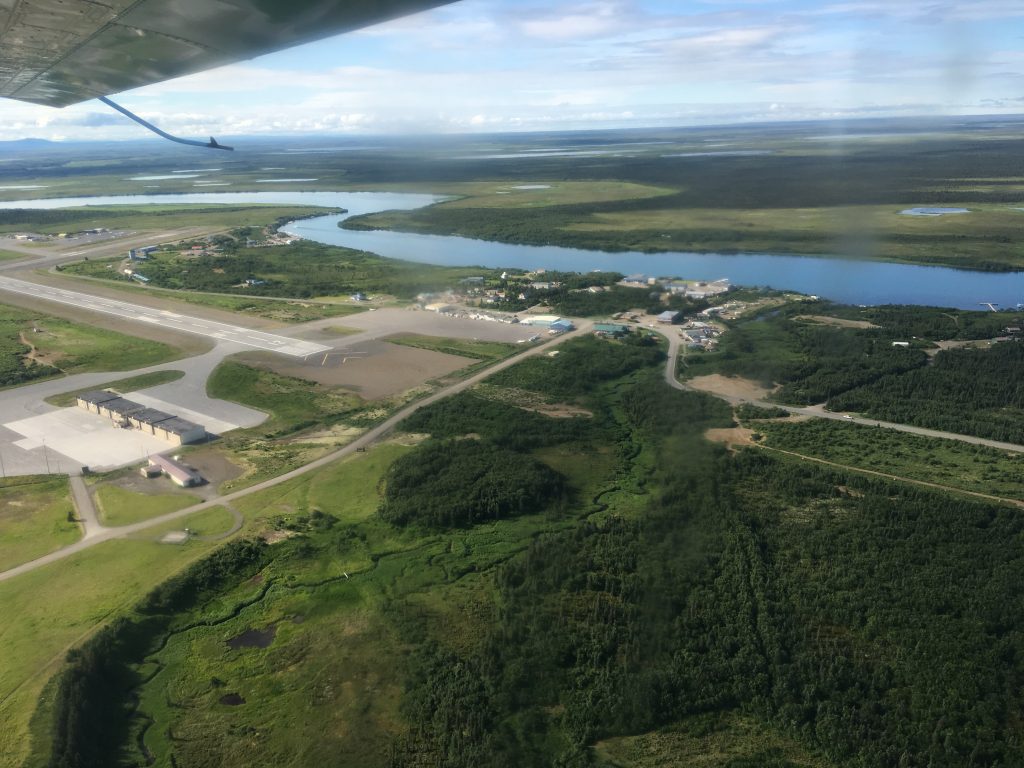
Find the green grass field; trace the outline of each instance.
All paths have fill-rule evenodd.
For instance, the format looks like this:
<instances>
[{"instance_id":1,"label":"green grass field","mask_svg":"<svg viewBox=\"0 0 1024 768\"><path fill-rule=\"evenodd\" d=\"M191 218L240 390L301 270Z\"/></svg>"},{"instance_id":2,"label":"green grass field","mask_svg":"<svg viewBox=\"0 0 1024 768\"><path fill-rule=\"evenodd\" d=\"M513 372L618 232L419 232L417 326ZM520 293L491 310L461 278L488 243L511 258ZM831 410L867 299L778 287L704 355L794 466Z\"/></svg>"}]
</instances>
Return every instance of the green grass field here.
<instances>
[{"instance_id":1,"label":"green grass field","mask_svg":"<svg viewBox=\"0 0 1024 768\"><path fill-rule=\"evenodd\" d=\"M183 371L169 370L154 372L137 376L120 379L104 384L48 397L45 402L58 407L67 407L75 405L77 395L83 392L101 389L111 389L123 393L145 389L178 380L185 375Z\"/></svg>"},{"instance_id":2,"label":"green grass field","mask_svg":"<svg viewBox=\"0 0 1024 768\"><path fill-rule=\"evenodd\" d=\"M78 524L67 518L74 513L66 477L28 476L0 480L0 572L77 541L82 536Z\"/></svg>"},{"instance_id":3,"label":"green grass field","mask_svg":"<svg viewBox=\"0 0 1024 768\"><path fill-rule=\"evenodd\" d=\"M214 538L222 536L231 530L235 523L235 518L229 510L224 507L218 506L192 514L174 521L146 530L141 536L147 540L158 540L165 534L170 532L183 531L187 528L192 537L209 538Z\"/></svg>"},{"instance_id":4,"label":"green grass field","mask_svg":"<svg viewBox=\"0 0 1024 768\"><path fill-rule=\"evenodd\" d=\"M314 425L326 426L344 415L351 414L360 409L362 401L356 396L321 386L307 380L286 376L228 360L217 367L206 384L209 396L240 403L271 414L271 419L254 429L264 435L281 435Z\"/></svg>"},{"instance_id":5,"label":"green grass field","mask_svg":"<svg viewBox=\"0 0 1024 768\"><path fill-rule=\"evenodd\" d=\"M189 291L176 291L173 295L175 299L198 305L207 306L232 312L289 324L304 323L327 318L345 317L362 312L366 309L357 305L280 299L248 298L213 294L206 294ZM158 294L158 291L147 291L152 294Z\"/></svg>"},{"instance_id":6,"label":"green grass field","mask_svg":"<svg viewBox=\"0 0 1024 768\"><path fill-rule=\"evenodd\" d=\"M201 766L209 754L228 764L305 766L325 761L343 767L386 765L382 744L402 733L405 727L400 708L403 644L387 620L386 605L396 598L450 617L450 627L460 626L468 631L460 640L466 643L479 628L462 611L479 602L486 585L475 578L471 587L459 582L454 573L485 572L524 547L541 530L565 525L539 516L478 527L457 534L424 537L396 531L376 520L379 482L392 460L409 449L392 443L235 503L248 519L250 531L275 523L294 526L316 509L333 516L355 533L343 547L309 559L271 565L258 584L244 584L202 610L206 617L235 614L231 606L250 600L267 584L271 585L263 598L229 618L177 634L150 661L164 667L159 679L141 689L141 707L156 720L145 732L146 748L160 757L155 765L169 765L168 726L176 736L173 748L178 760ZM248 629L274 626L277 633L270 648L231 649L226 642ZM264 736L258 740L238 740L229 735L238 729L258 729ZM231 706L220 701L234 693L245 703Z\"/></svg>"},{"instance_id":7,"label":"green grass field","mask_svg":"<svg viewBox=\"0 0 1024 768\"><path fill-rule=\"evenodd\" d=\"M426 291L446 290L463 278L480 274L480 268L435 265L385 258L371 253L304 240L290 245L242 248L230 253L218 253L194 256L173 251L153 253L143 269L151 288L183 291L194 300L199 295L236 296L249 311L266 312L267 308L260 301L269 298L292 301L289 311L296 311L296 304L306 312L316 312L311 317L343 316L364 309L364 305L344 302L355 291L409 300ZM72 263L62 267L62 274L100 279L119 286L127 285L127 279L115 269L120 259L92 259ZM257 286L245 284L252 277L265 281ZM485 274L500 274L500 270L484 270ZM213 306L225 300L217 297Z\"/></svg>"},{"instance_id":8,"label":"green grass field","mask_svg":"<svg viewBox=\"0 0 1024 768\"><path fill-rule=\"evenodd\" d=\"M144 287L133 282L117 280L109 282L111 286L130 295L140 293L164 299L170 298L187 303L289 324L302 323L333 317L345 317L365 311L364 307L343 303L237 296L176 290L172 292ZM71 272L65 271L64 276L73 276Z\"/></svg>"},{"instance_id":9,"label":"green grass field","mask_svg":"<svg viewBox=\"0 0 1024 768\"><path fill-rule=\"evenodd\" d=\"M85 325L30 310L0 305L0 386L15 386L37 380L56 377L62 374L144 367L180 357L182 351L169 345Z\"/></svg>"},{"instance_id":10,"label":"green grass field","mask_svg":"<svg viewBox=\"0 0 1024 768\"><path fill-rule=\"evenodd\" d=\"M29 735L29 724L41 693L48 680L59 670L66 652L92 634L96 628L136 602L142 595L185 565L213 549L218 543L193 540L181 545L168 545L149 540L117 540L99 545L65 560L0 584L0 614L19 617L17 622L6 622L0 634L0 739L0 767L19 768L34 744ZM43 722L33 736L44 741L47 725Z\"/></svg>"},{"instance_id":11,"label":"green grass field","mask_svg":"<svg viewBox=\"0 0 1024 768\"><path fill-rule=\"evenodd\" d=\"M101 522L105 525L114 527L127 525L162 515L198 503L199 498L185 493L163 494L150 494L133 492L117 486L103 485L96 489L94 495L97 505Z\"/></svg>"},{"instance_id":12,"label":"green grass field","mask_svg":"<svg viewBox=\"0 0 1024 768\"><path fill-rule=\"evenodd\" d=\"M169 345L41 314L30 313L25 310L0 307L0 321L12 331L18 327L25 340L33 347L40 358L67 374L103 370L127 370L153 365L175 359L181 353Z\"/></svg>"}]
</instances>

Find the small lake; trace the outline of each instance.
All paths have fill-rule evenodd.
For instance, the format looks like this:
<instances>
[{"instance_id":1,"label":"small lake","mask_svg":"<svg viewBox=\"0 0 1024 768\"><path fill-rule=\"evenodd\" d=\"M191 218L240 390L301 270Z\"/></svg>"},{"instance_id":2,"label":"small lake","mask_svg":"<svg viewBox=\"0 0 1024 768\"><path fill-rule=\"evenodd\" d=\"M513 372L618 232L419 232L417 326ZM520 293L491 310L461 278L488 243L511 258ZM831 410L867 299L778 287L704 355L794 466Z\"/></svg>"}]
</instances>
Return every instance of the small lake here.
<instances>
[{"instance_id":1,"label":"small lake","mask_svg":"<svg viewBox=\"0 0 1024 768\"><path fill-rule=\"evenodd\" d=\"M1024 272L993 273L846 259L757 254L704 254L677 252L653 254L638 252L609 253L562 247L513 245L464 238L380 231L348 231L336 226L345 217L385 210L410 210L428 205L444 198L427 194L272 191L80 197L0 202L0 208L47 209L87 205L248 204L309 205L348 209L348 214L312 218L285 225L283 231L319 242L370 251L386 257L455 266L507 267L525 269L542 268L583 272L596 269L708 280L728 278L735 284L793 290L851 304L875 304L898 303L977 309L982 301L1011 309L1024 300Z\"/></svg>"}]
</instances>

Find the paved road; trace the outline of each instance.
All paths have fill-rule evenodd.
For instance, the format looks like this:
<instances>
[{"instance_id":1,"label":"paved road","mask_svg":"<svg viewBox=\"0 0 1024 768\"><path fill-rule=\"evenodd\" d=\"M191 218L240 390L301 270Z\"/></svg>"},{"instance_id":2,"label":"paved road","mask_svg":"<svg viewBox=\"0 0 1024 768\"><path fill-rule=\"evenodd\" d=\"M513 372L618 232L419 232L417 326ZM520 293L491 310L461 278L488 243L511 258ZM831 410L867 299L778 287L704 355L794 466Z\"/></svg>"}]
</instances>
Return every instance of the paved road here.
<instances>
[{"instance_id":1,"label":"paved road","mask_svg":"<svg viewBox=\"0 0 1024 768\"><path fill-rule=\"evenodd\" d=\"M181 510L128 526L106 528L89 538L1 573L0 582L7 580L68 557L104 541L126 537L207 509L222 505L275 486L350 455L381 439L401 421L420 409L465 390L497 372L516 364L526 358L546 352L562 342L591 331L592 323L584 321L577 330L557 337L546 343L509 358L460 382L454 384L408 406L349 444L295 470L227 495L212 497L206 501ZM801 408L781 406L794 413L820 418L830 418L993 447L1024 453L1024 446L897 424L846 416L825 411L820 407ZM681 340L669 331L654 329L667 339L669 348L664 375L665 381L674 388L684 390L690 388L677 380L675 372ZM767 407L776 407L775 403L734 397L723 399L736 404L746 402Z\"/></svg>"},{"instance_id":2,"label":"paved road","mask_svg":"<svg viewBox=\"0 0 1024 768\"><path fill-rule=\"evenodd\" d=\"M127 321L147 323L187 333L240 344L245 346L295 357L303 357L328 351L330 347L320 344L286 337L219 322L151 308L127 302L6 277L0 277L0 290L7 291L116 316Z\"/></svg>"},{"instance_id":3,"label":"paved road","mask_svg":"<svg viewBox=\"0 0 1024 768\"><path fill-rule=\"evenodd\" d=\"M793 414L834 420L894 430L922 436L956 441L1024 454L1024 445L1014 444L962 434L939 431L905 424L882 421L838 412L826 411L824 405L801 407L789 406L757 399L717 394L714 395L734 405L746 403L767 408L781 408ZM681 339L671 331L654 328L666 338L669 346L668 357L664 373L665 381L672 387L682 390L694 389L678 381L676 375L678 354L681 346Z\"/></svg>"},{"instance_id":4,"label":"paved road","mask_svg":"<svg viewBox=\"0 0 1024 768\"><path fill-rule=\"evenodd\" d=\"M114 528L104 528L94 536L1 573L0 582L7 580L68 557L104 541L126 537L207 509L227 504L244 497L270 488L350 455L381 439L400 422L420 409L470 388L484 379L529 357L544 353L567 340L589 332L593 324L585 320L576 331L558 336L543 344L504 360L485 370L436 392L404 408L351 443L295 470L227 495L213 497L204 502L136 524Z\"/></svg>"},{"instance_id":5,"label":"paved road","mask_svg":"<svg viewBox=\"0 0 1024 768\"><path fill-rule=\"evenodd\" d=\"M84 480L80 475L71 475L69 481L73 502L76 509L78 518L83 524L84 531L82 540L92 539L102 534L106 528L100 524L95 506L92 497Z\"/></svg>"}]
</instances>

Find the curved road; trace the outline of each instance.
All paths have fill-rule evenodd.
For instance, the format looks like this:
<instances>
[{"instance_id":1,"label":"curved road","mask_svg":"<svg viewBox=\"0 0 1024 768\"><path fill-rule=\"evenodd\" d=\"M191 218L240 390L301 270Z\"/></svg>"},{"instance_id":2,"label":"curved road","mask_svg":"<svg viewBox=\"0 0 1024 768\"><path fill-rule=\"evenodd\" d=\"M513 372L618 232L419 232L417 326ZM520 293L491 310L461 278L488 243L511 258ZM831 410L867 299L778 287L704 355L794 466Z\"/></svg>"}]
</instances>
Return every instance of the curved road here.
<instances>
[{"instance_id":1,"label":"curved road","mask_svg":"<svg viewBox=\"0 0 1024 768\"><path fill-rule=\"evenodd\" d=\"M567 340L589 332L592 322L583 321L577 330L557 337L549 342L508 358L464 380L451 385L407 406L347 445L297 469L229 494L213 497L201 503L135 524L114 528L87 526L89 534L79 542L0 573L1 582L63 559L105 541L126 537L207 509L222 505L275 486L350 455L378 441L404 419L424 407L468 389L496 372L503 370L527 358L546 352ZM831 419L906 432L923 436L952 440L1015 452L1024 453L1024 446L900 424L880 421L825 411L823 406L800 407L786 406L759 400L736 397L721 397L732 404L748 403L765 407L781 407L795 414ZM678 336L660 329L653 329L668 340L668 358L664 372L665 382L677 390L693 389L678 380L675 373L681 341Z\"/></svg>"},{"instance_id":2,"label":"curved road","mask_svg":"<svg viewBox=\"0 0 1024 768\"><path fill-rule=\"evenodd\" d=\"M438 391L407 406L347 445L299 468L232 493L211 498L201 503L135 524L113 528L91 528L91 535L69 546L0 573L1 582L61 560L102 542L128 536L244 497L275 486L350 455L382 438L401 421L422 408L470 388L484 379L525 359L548 351L567 340L589 332L592 326L590 321L583 321L576 330L559 336L546 343L506 359L470 377Z\"/></svg>"},{"instance_id":3,"label":"curved road","mask_svg":"<svg viewBox=\"0 0 1024 768\"><path fill-rule=\"evenodd\" d=\"M734 405L746 403L767 408L781 408L793 414L834 420L894 430L927 437L952 440L1024 454L1024 445L1009 443L962 434L939 431L905 424L882 421L825 410L824 405L801 407L782 405L777 403L749 398L716 394L714 395ZM677 334L655 328L653 329L666 338L669 346L668 355L664 376L666 383L679 390L701 391L682 383L676 378L677 362L681 341Z\"/></svg>"}]
</instances>

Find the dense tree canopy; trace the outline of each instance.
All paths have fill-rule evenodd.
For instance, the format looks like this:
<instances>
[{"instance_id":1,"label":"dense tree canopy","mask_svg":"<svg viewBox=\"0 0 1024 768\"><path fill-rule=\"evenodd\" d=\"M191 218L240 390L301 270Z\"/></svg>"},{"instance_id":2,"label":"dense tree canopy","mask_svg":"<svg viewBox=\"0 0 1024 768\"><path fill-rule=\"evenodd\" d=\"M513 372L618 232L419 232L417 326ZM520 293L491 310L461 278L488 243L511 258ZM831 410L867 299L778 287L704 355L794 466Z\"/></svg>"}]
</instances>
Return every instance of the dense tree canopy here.
<instances>
[{"instance_id":1,"label":"dense tree canopy","mask_svg":"<svg viewBox=\"0 0 1024 768\"><path fill-rule=\"evenodd\" d=\"M380 513L384 520L398 526L417 524L428 528L451 529L538 511L558 497L563 489L563 481L556 472L535 459L475 440L457 440L427 443L395 461L387 473Z\"/></svg>"}]
</instances>

